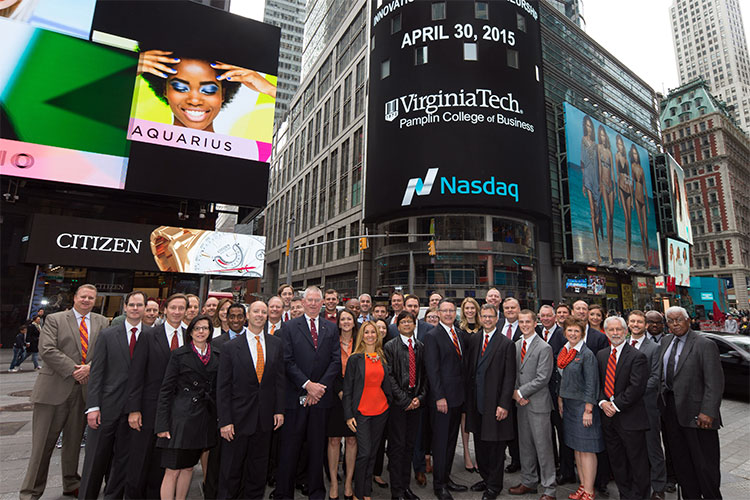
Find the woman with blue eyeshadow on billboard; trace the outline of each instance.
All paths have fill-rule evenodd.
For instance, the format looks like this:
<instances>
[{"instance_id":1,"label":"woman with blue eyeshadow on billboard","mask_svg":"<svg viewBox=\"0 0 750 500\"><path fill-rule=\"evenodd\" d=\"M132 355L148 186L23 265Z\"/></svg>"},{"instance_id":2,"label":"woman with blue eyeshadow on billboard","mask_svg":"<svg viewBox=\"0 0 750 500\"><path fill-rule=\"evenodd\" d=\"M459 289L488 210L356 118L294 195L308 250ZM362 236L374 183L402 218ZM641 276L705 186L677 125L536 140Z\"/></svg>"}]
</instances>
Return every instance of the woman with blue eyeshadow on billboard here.
<instances>
[{"instance_id":1,"label":"woman with blue eyeshadow on billboard","mask_svg":"<svg viewBox=\"0 0 750 500\"><path fill-rule=\"evenodd\" d=\"M140 54L137 74L142 74L157 97L169 106L174 118L173 125L214 132L213 123L222 108L228 104L242 85L275 98L277 89L257 72L217 61L213 62L200 56L191 56L175 57L172 51L148 50Z\"/></svg>"},{"instance_id":2,"label":"woman with blue eyeshadow on billboard","mask_svg":"<svg viewBox=\"0 0 750 500\"><path fill-rule=\"evenodd\" d=\"M631 166L634 189L635 208L640 229L642 248L647 269L649 266L649 242L647 222L648 209L645 172L641 164L640 156L634 143L632 144L629 153L629 158ZM677 206L682 207L680 202Z\"/></svg>"},{"instance_id":3,"label":"woman with blue eyeshadow on billboard","mask_svg":"<svg viewBox=\"0 0 750 500\"><path fill-rule=\"evenodd\" d=\"M581 166L583 178L582 183L582 191L584 195L588 200L590 209L592 230L594 238L595 249L598 264L601 260L599 246L599 232L603 233L601 207L601 200L602 194L600 184L599 172L598 151L595 134L595 128L592 119L588 116L584 116L583 121L583 136L581 144Z\"/></svg>"},{"instance_id":4,"label":"woman with blue eyeshadow on billboard","mask_svg":"<svg viewBox=\"0 0 750 500\"><path fill-rule=\"evenodd\" d=\"M632 238L631 229L633 202L633 181L630 174L630 168L625 149L624 141L621 135L616 135L616 172L619 196L619 200L623 208L625 221L626 250L627 260L627 265L631 266L631 242Z\"/></svg>"},{"instance_id":5,"label":"woman with blue eyeshadow on billboard","mask_svg":"<svg viewBox=\"0 0 750 500\"><path fill-rule=\"evenodd\" d=\"M598 128L598 136L599 142L598 146L599 166L600 188L604 203L604 207L607 220L607 236L609 248L609 262L613 264L613 229L614 207L613 157L609 137L604 127L601 124Z\"/></svg>"}]
</instances>

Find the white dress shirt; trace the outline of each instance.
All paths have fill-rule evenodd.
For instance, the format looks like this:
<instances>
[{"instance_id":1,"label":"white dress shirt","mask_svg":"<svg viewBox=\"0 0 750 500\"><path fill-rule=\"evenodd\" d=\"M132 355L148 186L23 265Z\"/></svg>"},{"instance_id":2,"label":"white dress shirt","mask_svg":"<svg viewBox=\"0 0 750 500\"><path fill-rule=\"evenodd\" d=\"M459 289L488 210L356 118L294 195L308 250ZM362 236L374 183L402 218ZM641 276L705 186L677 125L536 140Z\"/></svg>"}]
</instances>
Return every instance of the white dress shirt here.
<instances>
[{"instance_id":1,"label":"white dress shirt","mask_svg":"<svg viewBox=\"0 0 750 500\"><path fill-rule=\"evenodd\" d=\"M273 323L269 320L268 322L267 320L267 330L270 334L272 330L272 326L273 328L273 333L275 334L278 332L282 325L282 321L281 320L277 321L279 322Z\"/></svg>"},{"instance_id":2,"label":"white dress shirt","mask_svg":"<svg viewBox=\"0 0 750 500\"><path fill-rule=\"evenodd\" d=\"M74 307L73 309L72 309L75 315L79 328L80 330L81 318L85 317L86 321L86 325L87 331L91 332L90 331L91 325L91 321L90 312L85 315L80 314Z\"/></svg>"},{"instance_id":3,"label":"white dress shirt","mask_svg":"<svg viewBox=\"0 0 750 500\"><path fill-rule=\"evenodd\" d=\"M178 343L178 347L182 347L184 344L184 339L181 331L181 327L175 328L167 322L165 322L164 326L166 333L167 345L171 346L172 339L174 335L177 335Z\"/></svg>"},{"instance_id":4,"label":"white dress shirt","mask_svg":"<svg viewBox=\"0 0 750 500\"><path fill-rule=\"evenodd\" d=\"M508 326L510 325L512 332L510 338L511 341L515 335L516 332L518 327L518 320L515 321L511 323L507 323L507 319L506 318L506 322L503 326L503 330L502 331L503 335L507 335Z\"/></svg>"},{"instance_id":5,"label":"white dress shirt","mask_svg":"<svg viewBox=\"0 0 750 500\"><path fill-rule=\"evenodd\" d=\"M453 328L455 333L455 329L453 325L449 325L451 326L445 324L441 321L439 324L443 327L452 343L453 343L453 334L451 334L451 329ZM458 341L458 335L456 332L456 337L461 355L463 355L463 354L461 343L459 339Z\"/></svg>"},{"instance_id":6,"label":"white dress shirt","mask_svg":"<svg viewBox=\"0 0 750 500\"><path fill-rule=\"evenodd\" d=\"M639 350L640 350L641 347L646 337L647 336L643 335L641 337L637 339L633 337L632 336L628 338L628 343L632 346ZM633 343L634 340L636 343L634 346ZM618 358L619 360L619 356L618 354Z\"/></svg>"},{"instance_id":7,"label":"white dress shirt","mask_svg":"<svg viewBox=\"0 0 750 500\"><path fill-rule=\"evenodd\" d=\"M615 347L610 348L608 354L608 360L612 353L612 349L616 350L615 351L615 356L618 364L623 349L626 342L624 342ZM607 401L611 402L617 412L620 412L619 408L614 404L614 393L609 400L603 400L599 401L598 405L601 409L603 403L607 402ZM605 371L605 377L606 375L606 369ZM643 338L642 336L641 342Z\"/></svg>"}]
</instances>

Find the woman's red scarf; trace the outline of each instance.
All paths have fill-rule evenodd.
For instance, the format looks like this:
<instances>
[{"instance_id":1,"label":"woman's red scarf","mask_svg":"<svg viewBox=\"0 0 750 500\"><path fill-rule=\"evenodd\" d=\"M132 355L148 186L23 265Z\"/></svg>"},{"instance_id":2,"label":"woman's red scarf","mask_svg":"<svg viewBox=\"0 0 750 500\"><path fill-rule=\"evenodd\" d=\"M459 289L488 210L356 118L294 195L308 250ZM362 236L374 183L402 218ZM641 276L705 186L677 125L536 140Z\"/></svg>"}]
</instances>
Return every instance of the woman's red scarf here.
<instances>
[{"instance_id":1,"label":"woman's red scarf","mask_svg":"<svg viewBox=\"0 0 750 500\"><path fill-rule=\"evenodd\" d=\"M557 359L557 365L560 369L564 369L575 357L577 353L575 349L571 347L569 351L566 347L563 347L560 352Z\"/></svg>"}]
</instances>

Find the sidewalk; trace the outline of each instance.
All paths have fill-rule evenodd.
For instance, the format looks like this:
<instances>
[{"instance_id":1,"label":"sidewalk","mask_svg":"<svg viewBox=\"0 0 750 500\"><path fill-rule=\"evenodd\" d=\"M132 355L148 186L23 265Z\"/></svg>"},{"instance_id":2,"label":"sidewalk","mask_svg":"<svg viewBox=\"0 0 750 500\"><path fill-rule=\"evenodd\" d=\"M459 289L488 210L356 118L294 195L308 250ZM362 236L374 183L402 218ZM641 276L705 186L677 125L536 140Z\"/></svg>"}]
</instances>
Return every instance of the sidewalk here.
<instances>
[{"instance_id":1,"label":"sidewalk","mask_svg":"<svg viewBox=\"0 0 750 500\"><path fill-rule=\"evenodd\" d=\"M0 353L0 441L0 500L17 499L21 483L24 477L31 448L31 427L32 409L29 399L36 375L30 359L26 360L18 373L6 373L12 356L12 350L2 349ZM722 482L722 494L725 499L737 500L750 498L750 403L725 399L722 404L722 415L725 426L720 430ZM47 487L43 499L62 498L62 482L60 466L60 450L56 449L52 457ZM479 475L466 472L463 465L461 441L459 437L452 477L457 483L470 485L479 480ZM504 488L499 498L517 498L507 494L507 488L520 483L520 473L505 474ZM195 470L189 498L197 499L201 497L198 485L203 475L199 464ZM429 474L427 488L419 488L412 480L412 490L424 500L433 498ZM557 488L557 498L564 500L578 485L565 485ZM390 490L373 487L373 499L390 499ZM456 500L481 498L481 494L469 492L454 495ZM609 483L610 499L618 498L614 482ZM82 448L79 471L82 467L84 452ZM540 495L527 495L523 498L535 499ZM676 494L668 494L667 499L677 499ZM383 477L388 480L387 471Z\"/></svg>"}]
</instances>

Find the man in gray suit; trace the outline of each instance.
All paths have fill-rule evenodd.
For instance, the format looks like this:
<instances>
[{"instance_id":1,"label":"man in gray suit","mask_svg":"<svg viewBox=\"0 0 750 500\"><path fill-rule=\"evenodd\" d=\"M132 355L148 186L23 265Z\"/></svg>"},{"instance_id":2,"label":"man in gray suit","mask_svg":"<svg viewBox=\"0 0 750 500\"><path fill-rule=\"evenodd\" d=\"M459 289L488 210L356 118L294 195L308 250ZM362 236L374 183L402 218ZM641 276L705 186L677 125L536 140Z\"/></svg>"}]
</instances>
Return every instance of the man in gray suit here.
<instances>
[{"instance_id":1,"label":"man in gray suit","mask_svg":"<svg viewBox=\"0 0 750 500\"><path fill-rule=\"evenodd\" d=\"M91 358L91 370L86 410L88 430L80 493L80 499L98 498L104 476L110 471L104 494L105 498L124 498L130 435L128 416L124 409L128 394L127 390L129 369L136 343L144 327L142 319L145 310L146 296L144 292L132 291L125 298L125 320L117 325L113 325L100 332L95 355Z\"/></svg>"},{"instance_id":2,"label":"man in gray suit","mask_svg":"<svg viewBox=\"0 0 750 500\"><path fill-rule=\"evenodd\" d=\"M85 424L84 418L86 389L89 377L90 363L98 334L104 328L108 326L108 320L103 316L92 312L96 300L97 290L93 285L85 284L79 287L74 296L73 309L48 315L38 343L43 366L37 377L31 398L33 404L32 429L32 449L28 467L20 492L20 500L39 499L46 487L50 458L59 434L63 430L63 444L61 460L64 496L77 496L80 483L78 469L80 446Z\"/></svg>"},{"instance_id":3,"label":"man in gray suit","mask_svg":"<svg viewBox=\"0 0 750 500\"><path fill-rule=\"evenodd\" d=\"M671 334L664 337L659 353L660 397L658 401L666 437L671 450L678 482L685 498L721 498L720 487L720 467L719 460L720 450L718 430L721 425L720 408L724 386L724 378L717 346L713 341L690 329L690 322L688 312L680 307L670 307L666 312L666 318Z\"/></svg>"},{"instance_id":4,"label":"man in gray suit","mask_svg":"<svg viewBox=\"0 0 750 500\"><path fill-rule=\"evenodd\" d=\"M509 494L518 495L535 492L538 478L540 478L544 493L540 500L549 500L555 498L555 463L552 445L551 424L549 416L552 409L552 403L548 385L553 371L552 347L535 333L536 315L532 310L521 310L518 319L518 327L522 335L516 342L516 359L517 373L513 397L518 409L518 427L521 468L521 483L509 489Z\"/></svg>"},{"instance_id":5,"label":"man in gray suit","mask_svg":"<svg viewBox=\"0 0 750 500\"><path fill-rule=\"evenodd\" d=\"M664 500L666 484L666 468L663 448L661 442L660 414L657 405L657 401L659 381L659 365L658 360L659 344L646 337L646 316L641 310L634 310L628 316L629 343L638 350L646 355L650 373L645 392L643 397L650 427L646 434L646 440L647 450L650 467L650 474L652 494L651 500Z\"/></svg>"}]
</instances>

